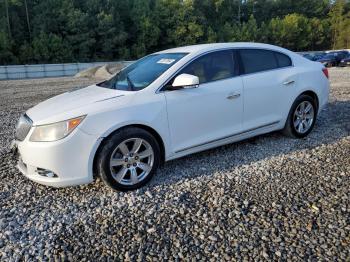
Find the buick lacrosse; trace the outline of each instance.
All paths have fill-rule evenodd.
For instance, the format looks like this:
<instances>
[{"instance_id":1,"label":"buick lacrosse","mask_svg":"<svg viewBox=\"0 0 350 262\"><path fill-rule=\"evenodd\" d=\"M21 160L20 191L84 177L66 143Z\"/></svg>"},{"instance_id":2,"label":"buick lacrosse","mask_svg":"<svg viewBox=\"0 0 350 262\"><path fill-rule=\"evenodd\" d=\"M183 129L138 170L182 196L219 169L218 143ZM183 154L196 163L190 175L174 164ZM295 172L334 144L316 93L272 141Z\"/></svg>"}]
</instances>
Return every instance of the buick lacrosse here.
<instances>
[{"instance_id":1,"label":"buick lacrosse","mask_svg":"<svg viewBox=\"0 0 350 262\"><path fill-rule=\"evenodd\" d=\"M149 181L161 163L190 154L277 130L281 130L288 136L299 138L307 136L313 129L317 116L328 101L329 91L328 71L322 64L310 61L297 54L285 49L271 45L252 43L224 43L189 46L171 49L149 55L137 61L124 69L107 81L78 90L62 94L49 99L30 109L20 117L16 130L16 138L13 144L19 156L18 169L28 178L39 183L57 187L77 185L92 182L95 176L99 176L109 186L118 190L129 190L139 188Z\"/></svg>"}]
</instances>

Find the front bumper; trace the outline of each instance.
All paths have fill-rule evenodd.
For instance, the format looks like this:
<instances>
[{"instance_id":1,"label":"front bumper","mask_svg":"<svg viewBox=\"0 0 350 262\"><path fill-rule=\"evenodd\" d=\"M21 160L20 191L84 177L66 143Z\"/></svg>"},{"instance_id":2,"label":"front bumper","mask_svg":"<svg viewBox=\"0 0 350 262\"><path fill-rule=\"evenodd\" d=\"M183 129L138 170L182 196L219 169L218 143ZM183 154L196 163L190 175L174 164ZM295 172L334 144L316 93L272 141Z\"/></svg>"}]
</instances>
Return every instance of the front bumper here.
<instances>
[{"instance_id":1,"label":"front bumper","mask_svg":"<svg viewBox=\"0 0 350 262\"><path fill-rule=\"evenodd\" d=\"M89 183L93 181L93 172L92 174L93 158L99 141L98 137L93 136L86 133L77 128L74 132L64 139L53 142L30 142L29 138L33 130L31 130L24 141L15 141L12 146L12 152L17 150L19 159L17 167L21 173L31 180L44 185L56 187L62 187L71 186Z\"/></svg>"}]
</instances>

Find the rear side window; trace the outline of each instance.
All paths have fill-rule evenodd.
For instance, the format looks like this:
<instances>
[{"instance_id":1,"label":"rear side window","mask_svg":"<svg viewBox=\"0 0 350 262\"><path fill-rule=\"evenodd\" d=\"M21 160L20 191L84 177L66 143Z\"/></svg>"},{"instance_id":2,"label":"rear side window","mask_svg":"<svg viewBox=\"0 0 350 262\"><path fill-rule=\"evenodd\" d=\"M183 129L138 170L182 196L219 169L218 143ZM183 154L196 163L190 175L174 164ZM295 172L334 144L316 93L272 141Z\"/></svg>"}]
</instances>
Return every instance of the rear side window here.
<instances>
[{"instance_id":1,"label":"rear side window","mask_svg":"<svg viewBox=\"0 0 350 262\"><path fill-rule=\"evenodd\" d=\"M191 63L182 70L179 74L183 74L184 73L194 75L199 77L200 84L224 79L232 77L238 74L238 68L235 66L233 56L233 51L229 50L222 51L218 51L207 54L202 56Z\"/></svg>"},{"instance_id":2,"label":"rear side window","mask_svg":"<svg viewBox=\"0 0 350 262\"><path fill-rule=\"evenodd\" d=\"M278 68L278 66L276 58L274 54L274 52L268 50L256 49L242 49L241 51L240 49L240 54L243 66L244 72L246 74L254 73L269 70Z\"/></svg>"},{"instance_id":3,"label":"rear side window","mask_svg":"<svg viewBox=\"0 0 350 262\"><path fill-rule=\"evenodd\" d=\"M285 67L292 66L292 62L290 58L288 56L278 52L274 52L278 63L278 65L280 68Z\"/></svg>"}]
</instances>

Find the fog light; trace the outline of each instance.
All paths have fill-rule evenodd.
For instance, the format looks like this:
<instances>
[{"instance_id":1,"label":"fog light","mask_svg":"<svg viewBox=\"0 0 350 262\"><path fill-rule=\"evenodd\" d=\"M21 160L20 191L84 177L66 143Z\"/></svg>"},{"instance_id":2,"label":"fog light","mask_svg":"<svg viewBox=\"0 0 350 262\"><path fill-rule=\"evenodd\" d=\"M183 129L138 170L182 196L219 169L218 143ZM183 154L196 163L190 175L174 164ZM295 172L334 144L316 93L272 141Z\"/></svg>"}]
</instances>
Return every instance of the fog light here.
<instances>
[{"instance_id":1,"label":"fog light","mask_svg":"<svg viewBox=\"0 0 350 262\"><path fill-rule=\"evenodd\" d=\"M37 168L36 172L41 176L52 178L58 177L55 173L49 170L41 168Z\"/></svg>"}]
</instances>

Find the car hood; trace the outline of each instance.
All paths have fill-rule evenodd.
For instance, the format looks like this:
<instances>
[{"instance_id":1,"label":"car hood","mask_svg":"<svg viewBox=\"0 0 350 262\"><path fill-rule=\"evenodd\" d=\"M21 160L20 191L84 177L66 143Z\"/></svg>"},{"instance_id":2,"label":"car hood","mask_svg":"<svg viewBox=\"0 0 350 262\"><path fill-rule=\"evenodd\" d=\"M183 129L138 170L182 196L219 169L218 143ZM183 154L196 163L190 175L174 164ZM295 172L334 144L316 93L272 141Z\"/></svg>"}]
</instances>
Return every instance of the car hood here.
<instances>
[{"instance_id":1,"label":"car hood","mask_svg":"<svg viewBox=\"0 0 350 262\"><path fill-rule=\"evenodd\" d=\"M81 108L92 107L92 104L103 101L113 99L119 99L131 92L110 89L101 87L94 85L84 88L67 92L53 97L49 99L44 101L33 107L26 112L27 114L32 120L35 125L45 124L60 121L79 116L75 114L85 115L85 112L79 112L77 109Z\"/></svg>"}]
</instances>

